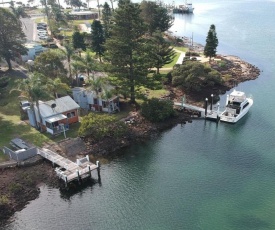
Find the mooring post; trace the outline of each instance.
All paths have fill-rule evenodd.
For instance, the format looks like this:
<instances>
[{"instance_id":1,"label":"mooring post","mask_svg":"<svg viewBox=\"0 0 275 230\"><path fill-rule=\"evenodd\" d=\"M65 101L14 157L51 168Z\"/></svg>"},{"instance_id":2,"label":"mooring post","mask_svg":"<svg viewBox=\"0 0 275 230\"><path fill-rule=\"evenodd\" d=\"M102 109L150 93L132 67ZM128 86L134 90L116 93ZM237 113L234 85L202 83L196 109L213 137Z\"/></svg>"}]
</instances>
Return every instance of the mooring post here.
<instances>
[{"instance_id":1,"label":"mooring post","mask_svg":"<svg viewBox=\"0 0 275 230\"><path fill-rule=\"evenodd\" d=\"M98 176L98 180L101 180L100 173L100 165L99 161L96 161L97 168Z\"/></svg>"},{"instance_id":2,"label":"mooring post","mask_svg":"<svg viewBox=\"0 0 275 230\"><path fill-rule=\"evenodd\" d=\"M205 118L207 114L208 98L207 97L205 100Z\"/></svg>"},{"instance_id":3,"label":"mooring post","mask_svg":"<svg viewBox=\"0 0 275 230\"><path fill-rule=\"evenodd\" d=\"M218 102L217 104L217 121L218 123L220 119L219 112L219 108L220 104Z\"/></svg>"},{"instance_id":4,"label":"mooring post","mask_svg":"<svg viewBox=\"0 0 275 230\"><path fill-rule=\"evenodd\" d=\"M212 112L213 102L213 96L215 95L211 94L211 104L210 109Z\"/></svg>"},{"instance_id":5,"label":"mooring post","mask_svg":"<svg viewBox=\"0 0 275 230\"><path fill-rule=\"evenodd\" d=\"M90 165L88 165L89 175L91 179L91 172Z\"/></svg>"},{"instance_id":6,"label":"mooring post","mask_svg":"<svg viewBox=\"0 0 275 230\"><path fill-rule=\"evenodd\" d=\"M78 178L78 182L80 182L80 177L79 170L76 170Z\"/></svg>"},{"instance_id":7,"label":"mooring post","mask_svg":"<svg viewBox=\"0 0 275 230\"><path fill-rule=\"evenodd\" d=\"M66 188L68 183L67 177L66 175L65 178L65 182Z\"/></svg>"}]
</instances>

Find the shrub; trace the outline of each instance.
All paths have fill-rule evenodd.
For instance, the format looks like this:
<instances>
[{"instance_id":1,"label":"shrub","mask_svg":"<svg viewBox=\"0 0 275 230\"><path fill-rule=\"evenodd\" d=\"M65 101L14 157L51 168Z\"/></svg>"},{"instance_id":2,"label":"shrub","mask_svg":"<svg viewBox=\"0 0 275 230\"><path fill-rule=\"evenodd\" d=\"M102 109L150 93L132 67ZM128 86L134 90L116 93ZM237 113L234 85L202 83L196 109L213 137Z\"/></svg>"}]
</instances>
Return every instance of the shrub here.
<instances>
[{"instance_id":1,"label":"shrub","mask_svg":"<svg viewBox=\"0 0 275 230\"><path fill-rule=\"evenodd\" d=\"M1 77L0 78L0 88L3 88L7 86L9 82L9 78L5 76Z\"/></svg>"},{"instance_id":2,"label":"shrub","mask_svg":"<svg viewBox=\"0 0 275 230\"><path fill-rule=\"evenodd\" d=\"M148 120L154 122L160 122L165 120L175 115L175 112L173 108L173 102L169 100L161 100L156 98L152 98L144 102L141 107L141 112L144 117Z\"/></svg>"},{"instance_id":3,"label":"shrub","mask_svg":"<svg viewBox=\"0 0 275 230\"><path fill-rule=\"evenodd\" d=\"M80 136L86 136L91 135L95 140L99 140L103 138L104 137L114 137L116 138L124 135L128 129L126 125L121 121L117 121L115 117L107 114L97 114L91 113L85 116L84 116L81 122L81 125L78 132Z\"/></svg>"},{"instance_id":4,"label":"shrub","mask_svg":"<svg viewBox=\"0 0 275 230\"><path fill-rule=\"evenodd\" d=\"M0 195L0 205L6 205L10 203L9 199L6 195L2 195L1 197Z\"/></svg>"},{"instance_id":5,"label":"shrub","mask_svg":"<svg viewBox=\"0 0 275 230\"><path fill-rule=\"evenodd\" d=\"M188 57L193 56L199 57L200 56L199 53L191 51L187 51L185 55L186 56L190 56Z\"/></svg>"}]
</instances>

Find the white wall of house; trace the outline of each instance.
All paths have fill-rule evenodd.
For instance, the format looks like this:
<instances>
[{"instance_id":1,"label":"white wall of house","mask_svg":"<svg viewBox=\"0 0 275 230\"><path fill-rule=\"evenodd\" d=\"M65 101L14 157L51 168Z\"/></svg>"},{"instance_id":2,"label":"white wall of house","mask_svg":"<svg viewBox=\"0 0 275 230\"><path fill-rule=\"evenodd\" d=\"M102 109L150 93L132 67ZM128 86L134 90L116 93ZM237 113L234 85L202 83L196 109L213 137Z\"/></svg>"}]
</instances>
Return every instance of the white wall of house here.
<instances>
[{"instance_id":1,"label":"white wall of house","mask_svg":"<svg viewBox=\"0 0 275 230\"><path fill-rule=\"evenodd\" d=\"M41 44L33 43L26 43L25 46L28 50L26 55L22 55L21 57L23 62L24 61L25 62L29 60L34 60L36 56L45 51L47 49L43 47L42 46Z\"/></svg>"}]
</instances>

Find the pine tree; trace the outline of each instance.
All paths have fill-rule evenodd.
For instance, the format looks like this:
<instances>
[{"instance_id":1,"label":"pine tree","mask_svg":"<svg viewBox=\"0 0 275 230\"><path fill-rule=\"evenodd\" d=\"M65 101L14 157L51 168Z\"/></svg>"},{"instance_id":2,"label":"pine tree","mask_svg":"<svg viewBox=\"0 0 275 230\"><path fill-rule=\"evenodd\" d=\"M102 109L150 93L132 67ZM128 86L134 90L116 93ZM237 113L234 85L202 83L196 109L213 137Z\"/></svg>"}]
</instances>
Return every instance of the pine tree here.
<instances>
[{"instance_id":1,"label":"pine tree","mask_svg":"<svg viewBox=\"0 0 275 230\"><path fill-rule=\"evenodd\" d=\"M84 42L84 35L77 31L73 33L72 37L72 41L74 49L81 49L85 51L86 50L86 46Z\"/></svg>"},{"instance_id":2,"label":"pine tree","mask_svg":"<svg viewBox=\"0 0 275 230\"><path fill-rule=\"evenodd\" d=\"M105 41L104 33L102 25L100 21L96 20L94 20L91 26L92 32L91 36L92 42L91 47L94 52L96 52L96 53L99 58L101 63L101 58L104 52L104 48L103 45Z\"/></svg>"},{"instance_id":3,"label":"pine tree","mask_svg":"<svg viewBox=\"0 0 275 230\"><path fill-rule=\"evenodd\" d=\"M130 92L130 99L133 104L135 101L135 87L147 76L148 70L149 60L147 48L147 45L144 41L144 36L146 29L143 21L140 16L140 9L138 4L133 3L129 0L120 0L117 8L114 13L114 24L112 24L111 37L106 42L106 47L105 58L111 64L109 71L116 75L120 85L123 86L123 92Z\"/></svg>"},{"instance_id":4,"label":"pine tree","mask_svg":"<svg viewBox=\"0 0 275 230\"><path fill-rule=\"evenodd\" d=\"M110 7L106 1L103 7L102 14L103 27L104 27L105 38L108 38L110 35L109 30L110 32L110 28L112 12L110 8Z\"/></svg>"},{"instance_id":5,"label":"pine tree","mask_svg":"<svg viewBox=\"0 0 275 230\"><path fill-rule=\"evenodd\" d=\"M152 39L151 37L152 47L151 55L153 63L153 66L157 68L157 74L159 74L159 69L165 65L166 64L168 64L172 62L175 55L175 53L173 49L174 48L169 46L171 45L163 38L162 33L158 31L159 32L154 33Z\"/></svg>"},{"instance_id":6,"label":"pine tree","mask_svg":"<svg viewBox=\"0 0 275 230\"><path fill-rule=\"evenodd\" d=\"M215 25L212 24L210 27L206 40L206 44L204 50L204 55L207 57L209 57L209 62L211 59L211 58L216 56L217 48L218 44L218 40L216 32Z\"/></svg>"}]
</instances>

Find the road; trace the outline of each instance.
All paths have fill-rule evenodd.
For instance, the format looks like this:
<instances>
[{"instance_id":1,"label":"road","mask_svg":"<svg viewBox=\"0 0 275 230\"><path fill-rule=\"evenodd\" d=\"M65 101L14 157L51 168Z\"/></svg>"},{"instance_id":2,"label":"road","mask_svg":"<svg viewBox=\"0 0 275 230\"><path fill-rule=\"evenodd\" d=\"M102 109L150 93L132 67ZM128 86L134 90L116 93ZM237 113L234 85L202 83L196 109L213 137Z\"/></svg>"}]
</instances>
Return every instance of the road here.
<instances>
[{"instance_id":1,"label":"road","mask_svg":"<svg viewBox=\"0 0 275 230\"><path fill-rule=\"evenodd\" d=\"M36 29L35 24L33 19L29 18L22 18L21 21L22 21L22 25L23 31L26 35L27 39L28 42L32 41L36 41L34 40L38 39L36 35Z\"/></svg>"}]
</instances>

